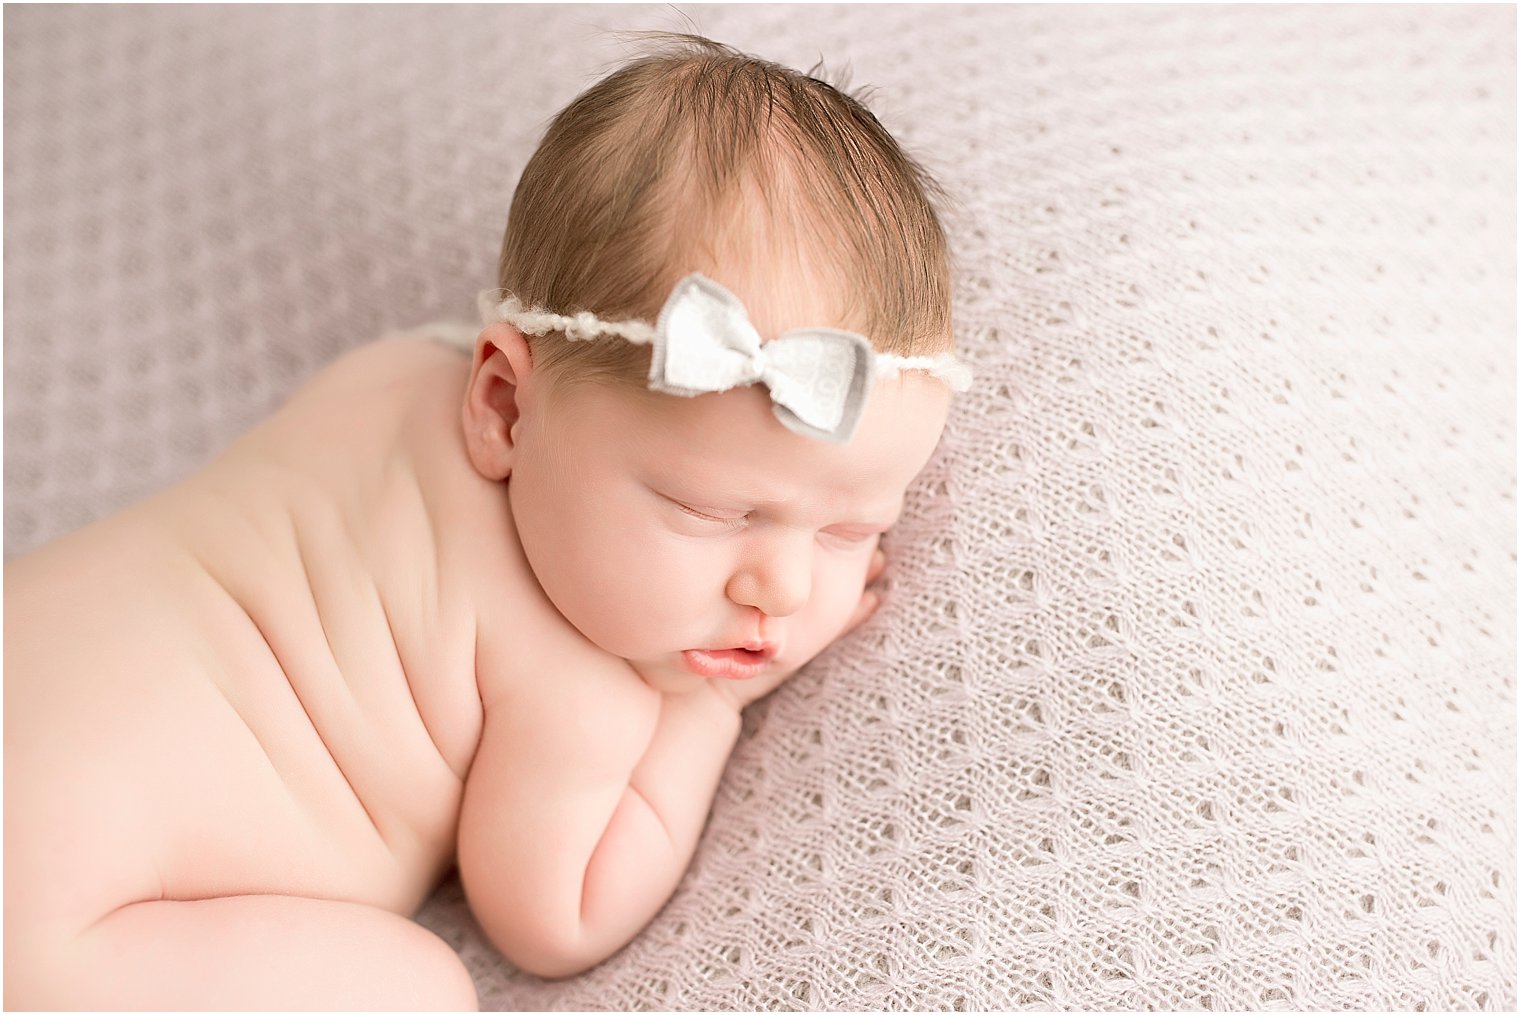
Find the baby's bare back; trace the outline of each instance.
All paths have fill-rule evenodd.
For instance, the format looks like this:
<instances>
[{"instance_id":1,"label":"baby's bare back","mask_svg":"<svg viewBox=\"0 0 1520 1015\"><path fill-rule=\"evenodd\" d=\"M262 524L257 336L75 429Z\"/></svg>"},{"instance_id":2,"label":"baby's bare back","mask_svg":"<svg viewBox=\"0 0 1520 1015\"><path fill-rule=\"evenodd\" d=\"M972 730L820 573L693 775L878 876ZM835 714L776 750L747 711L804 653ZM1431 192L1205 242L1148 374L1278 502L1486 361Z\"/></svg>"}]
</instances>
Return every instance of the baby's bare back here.
<instances>
[{"instance_id":1,"label":"baby's bare back","mask_svg":"<svg viewBox=\"0 0 1520 1015\"><path fill-rule=\"evenodd\" d=\"M482 713L474 676L474 623L467 595L453 593L439 531L477 491L463 461L457 419L469 362L455 351L418 342L381 342L349 355L314 378L280 411L196 476L116 516L100 521L7 566L5 574L5 926L38 942L76 933L135 901L269 895L344 901L409 915L452 862L463 782L478 742Z\"/></svg>"}]
</instances>

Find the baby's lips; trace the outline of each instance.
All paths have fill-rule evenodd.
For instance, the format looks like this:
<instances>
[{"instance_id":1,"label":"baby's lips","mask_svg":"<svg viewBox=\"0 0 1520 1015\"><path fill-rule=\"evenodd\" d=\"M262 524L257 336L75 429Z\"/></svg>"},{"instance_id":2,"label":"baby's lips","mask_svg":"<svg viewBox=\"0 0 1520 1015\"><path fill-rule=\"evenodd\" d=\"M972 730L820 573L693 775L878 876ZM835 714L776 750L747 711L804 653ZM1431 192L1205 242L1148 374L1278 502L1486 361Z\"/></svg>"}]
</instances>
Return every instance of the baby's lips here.
<instances>
[{"instance_id":1,"label":"baby's lips","mask_svg":"<svg viewBox=\"0 0 1520 1015\"><path fill-rule=\"evenodd\" d=\"M766 646L766 651L751 651L741 648L684 650L681 654L683 665L691 672L701 677L741 680L751 679L765 672L775 651L774 646Z\"/></svg>"}]
</instances>

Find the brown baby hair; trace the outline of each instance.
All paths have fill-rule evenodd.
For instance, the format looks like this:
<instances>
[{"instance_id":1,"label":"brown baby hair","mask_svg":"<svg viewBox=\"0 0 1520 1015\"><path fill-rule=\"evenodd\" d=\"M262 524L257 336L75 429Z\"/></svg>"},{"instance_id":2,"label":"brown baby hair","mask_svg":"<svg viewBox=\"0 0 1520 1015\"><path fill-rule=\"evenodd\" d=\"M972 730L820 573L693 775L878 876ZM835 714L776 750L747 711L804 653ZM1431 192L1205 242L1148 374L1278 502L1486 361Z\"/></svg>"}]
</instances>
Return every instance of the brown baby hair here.
<instances>
[{"instance_id":1,"label":"brown baby hair","mask_svg":"<svg viewBox=\"0 0 1520 1015\"><path fill-rule=\"evenodd\" d=\"M705 264L701 258L735 230L747 228L748 198L758 197L773 243L790 243L789 256L807 256L810 276L846 301L838 321L808 322L859 331L881 352L930 356L952 349L949 262L945 235L929 195L944 201L944 191L858 100L823 81L691 33L635 33L656 47L597 82L556 116L521 176L512 204L499 262L498 285L528 306L566 315L588 310L605 320L637 319L653 323L677 280ZM536 368L553 380L569 377L641 384L648 372L649 349L620 341L564 341L560 332L529 339Z\"/></svg>"}]
</instances>

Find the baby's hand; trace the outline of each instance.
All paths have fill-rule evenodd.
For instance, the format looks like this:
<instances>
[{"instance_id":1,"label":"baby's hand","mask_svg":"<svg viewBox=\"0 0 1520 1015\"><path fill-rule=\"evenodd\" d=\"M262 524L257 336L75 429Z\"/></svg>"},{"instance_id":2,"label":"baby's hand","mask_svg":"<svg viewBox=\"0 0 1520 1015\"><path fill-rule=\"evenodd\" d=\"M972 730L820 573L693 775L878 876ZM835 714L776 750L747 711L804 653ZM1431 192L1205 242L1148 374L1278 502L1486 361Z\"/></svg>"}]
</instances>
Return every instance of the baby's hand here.
<instances>
[{"instance_id":1,"label":"baby's hand","mask_svg":"<svg viewBox=\"0 0 1520 1015\"><path fill-rule=\"evenodd\" d=\"M874 614L880 603L880 596L872 588L884 571L886 560L884 551L878 547L874 552L873 557L866 574L865 587L860 601L841 632L840 637L848 634Z\"/></svg>"},{"instance_id":2,"label":"baby's hand","mask_svg":"<svg viewBox=\"0 0 1520 1015\"><path fill-rule=\"evenodd\" d=\"M706 686L737 711L768 694L794 674L801 665L779 673L763 675L749 680L712 680ZM874 553L865 577L865 588L854 610L837 637L843 637L865 622L878 608L881 598L872 587L884 572L886 560L884 551L878 548Z\"/></svg>"}]
</instances>

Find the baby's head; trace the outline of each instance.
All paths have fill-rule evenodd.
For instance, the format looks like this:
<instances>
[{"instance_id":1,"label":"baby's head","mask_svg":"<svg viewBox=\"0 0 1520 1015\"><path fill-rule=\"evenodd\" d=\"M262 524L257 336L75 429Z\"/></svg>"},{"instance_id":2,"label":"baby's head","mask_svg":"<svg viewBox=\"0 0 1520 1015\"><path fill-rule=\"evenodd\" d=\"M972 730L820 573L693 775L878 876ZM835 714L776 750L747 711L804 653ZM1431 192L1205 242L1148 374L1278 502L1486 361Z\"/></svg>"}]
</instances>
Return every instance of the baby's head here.
<instances>
[{"instance_id":1,"label":"baby's head","mask_svg":"<svg viewBox=\"0 0 1520 1015\"><path fill-rule=\"evenodd\" d=\"M946 380L917 367L946 364L952 349L948 249L929 196L938 189L858 101L815 79L692 36L683 36L602 80L559 113L523 173L513 202L500 262L501 302L478 340L463 421L472 463L486 478L506 480L524 552L548 598L588 639L651 675L691 674L686 650L767 645L777 653L771 664L796 668L836 637L858 601L872 552L901 509L903 494L936 445L951 399ZM832 364L813 393L827 401L851 384L860 398L842 421L835 404L787 409L784 377L766 375L748 350L754 374L703 389L651 377L651 358L683 368L704 356L676 340L724 329L766 342L806 328L814 334L792 342L792 359L846 357L857 369Z\"/></svg>"},{"instance_id":2,"label":"baby's head","mask_svg":"<svg viewBox=\"0 0 1520 1015\"><path fill-rule=\"evenodd\" d=\"M699 271L731 289L743 301L761 335L770 338L793 326L831 325L864 334L883 352L937 354L952 343L949 270L945 237L927 195L938 188L859 102L819 80L693 36L675 36L665 48L621 68L578 97L556 117L523 173L514 198L499 264L499 285L529 307L543 307L565 314L588 309L603 318L654 320L677 281ZM569 343L551 334L532 342L539 367L559 375L611 377L642 385L648 355L621 342Z\"/></svg>"}]
</instances>

